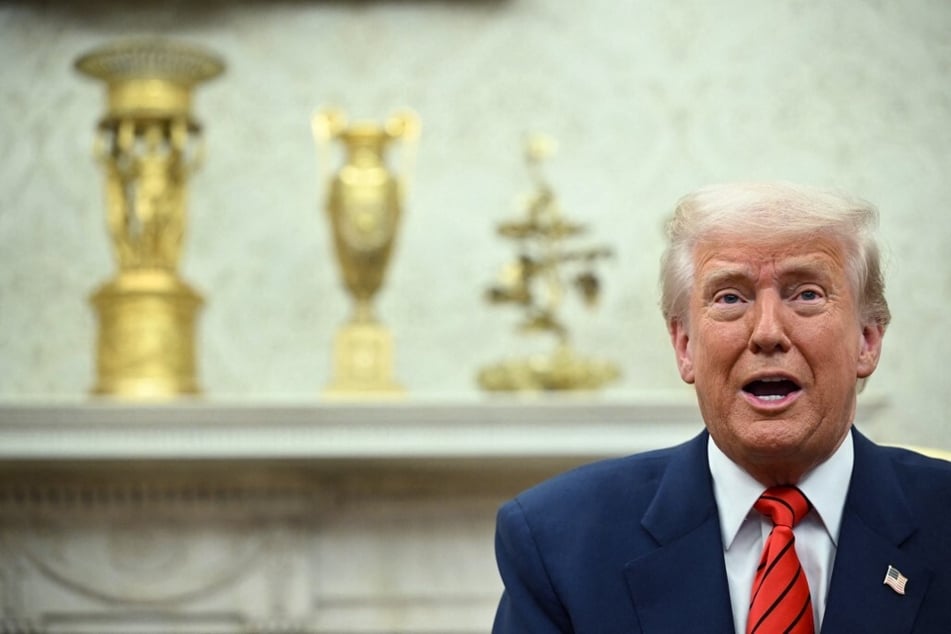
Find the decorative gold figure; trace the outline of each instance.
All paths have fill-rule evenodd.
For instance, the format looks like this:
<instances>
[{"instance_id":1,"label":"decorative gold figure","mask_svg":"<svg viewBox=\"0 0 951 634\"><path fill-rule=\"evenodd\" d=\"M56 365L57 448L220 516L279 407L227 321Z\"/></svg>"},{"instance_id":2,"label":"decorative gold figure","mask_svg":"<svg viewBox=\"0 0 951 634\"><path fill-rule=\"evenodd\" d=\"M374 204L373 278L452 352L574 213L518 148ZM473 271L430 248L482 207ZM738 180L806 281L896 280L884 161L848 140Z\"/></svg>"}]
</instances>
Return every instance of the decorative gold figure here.
<instances>
[{"instance_id":1,"label":"decorative gold figure","mask_svg":"<svg viewBox=\"0 0 951 634\"><path fill-rule=\"evenodd\" d=\"M97 380L92 393L117 397L151 399L198 393L195 356L195 320L203 299L177 275L185 230L186 181L197 168L202 156L201 128L190 112L192 87L221 73L225 64L216 56L192 47L155 38L119 41L85 54L75 61L77 71L106 83L108 110L98 125L95 153L106 174L107 223L117 260L118 274L94 293L90 300L98 315Z\"/></svg>"},{"instance_id":2,"label":"decorative gold figure","mask_svg":"<svg viewBox=\"0 0 951 634\"><path fill-rule=\"evenodd\" d=\"M371 122L356 122L349 124L343 111L328 108L317 111L311 121L313 134L320 156L320 180L327 184L325 209L331 224L335 251L345 286L353 301L353 314L335 336L333 377L324 394L331 397L367 397L400 395L404 389L393 379L393 341L390 331L379 322L373 309L373 300L382 286L393 248L408 189L419 130L418 118L411 112L396 113L382 125ZM395 141L402 141L404 154L398 171L391 171L384 161L387 147ZM330 173L330 141L340 141L346 153L344 163L334 174Z\"/></svg>"},{"instance_id":3,"label":"decorative gold figure","mask_svg":"<svg viewBox=\"0 0 951 634\"><path fill-rule=\"evenodd\" d=\"M497 283L486 291L487 300L492 303L514 303L524 311L524 317L519 326L519 331L549 333L557 340L554 350L547 354L507 360L482 369L476 378L483 389L494 391L576 390L597 388L619 377L619 371L613 363L583 357L576 352L569 342L569 331L558 315L568 285L564 279L566 266L581 265L572 283L588 307L596 305L600 295L600 283L593 269L595 262L611 255L610 249L602 247L574 250L564 248L563 242L584 232L586 227L565 220L553 190L542 174L541 162L555 151L553 141L537 134L526 145L526 162L535 187L525 206L525 219L499 224L497 233L518 243L518 258L503 268Z\"/></svg>"}]
</instances>

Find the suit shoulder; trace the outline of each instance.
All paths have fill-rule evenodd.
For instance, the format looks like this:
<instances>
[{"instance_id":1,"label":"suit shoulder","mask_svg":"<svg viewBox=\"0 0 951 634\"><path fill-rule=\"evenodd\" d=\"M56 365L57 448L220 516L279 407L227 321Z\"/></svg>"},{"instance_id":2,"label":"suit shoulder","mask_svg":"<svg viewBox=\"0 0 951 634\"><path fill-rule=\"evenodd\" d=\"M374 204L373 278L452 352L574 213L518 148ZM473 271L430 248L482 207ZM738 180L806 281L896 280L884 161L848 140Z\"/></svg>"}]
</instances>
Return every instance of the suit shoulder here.
<instances>
[{"instance_id":1,"label":"suit shoulder","mask_svg":"<svg viewBox=\"0 0 951 634\"><path fill-rule=\"evenodd\" d=\"M560 513L573 514L596 512L596 507L616 507L622 505L637 506L639 500L649 500L648 491L653 492L672 456L684 446L683 445L589 463L554 476L522 492L508 504L519 505L523 512L530 516L538 513L548 515Z\"/></svg>"},{"instance_id":2,"label":"suit shoulder","mask_svg":"<svg viewBox=\"0 0 951 634\"><path fill-rule=\"evenodd\" d=\"M940 522L947 522L951 516L951 462L927 456L909 449L887 446L879 446L881 451L893 470L908 503L920 513L921 517L934 519L943 518Z\"/></svg>"},{"instance_id":3,"label":"suit shoulder","mask_svg":"<svg viewBox=\"0 0 951 634\"><path fill-rule=\"evenodd\" d=\"M886 453L891 462L904 473L919 473L926 477L931 477L945 480L951 477L951 461L926 455L910 449L891 446L880 446L881 450Z\"/></svg>"}]
</instances>

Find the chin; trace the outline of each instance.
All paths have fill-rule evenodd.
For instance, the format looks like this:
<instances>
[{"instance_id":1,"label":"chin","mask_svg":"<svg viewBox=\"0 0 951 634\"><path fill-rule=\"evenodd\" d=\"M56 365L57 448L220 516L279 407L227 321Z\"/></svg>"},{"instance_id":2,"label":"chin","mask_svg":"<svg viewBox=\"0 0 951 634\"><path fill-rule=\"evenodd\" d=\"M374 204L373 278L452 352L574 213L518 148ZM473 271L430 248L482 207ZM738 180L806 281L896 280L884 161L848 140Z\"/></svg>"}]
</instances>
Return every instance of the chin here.
<instances>
[{"instance_id":1,"label":"chin","mask_svg":"<svg viewBox=\"0 0 951 634\"><path fill-rule=\"evenodd\" d=\"M809 435L804 434L802 426L790 422L764 421L755 424L755 431L751 430L740 436L739 443L749 455L757 458L770 460L783 459L792 459L802 455Z\"/></svg>"}]
</instances>

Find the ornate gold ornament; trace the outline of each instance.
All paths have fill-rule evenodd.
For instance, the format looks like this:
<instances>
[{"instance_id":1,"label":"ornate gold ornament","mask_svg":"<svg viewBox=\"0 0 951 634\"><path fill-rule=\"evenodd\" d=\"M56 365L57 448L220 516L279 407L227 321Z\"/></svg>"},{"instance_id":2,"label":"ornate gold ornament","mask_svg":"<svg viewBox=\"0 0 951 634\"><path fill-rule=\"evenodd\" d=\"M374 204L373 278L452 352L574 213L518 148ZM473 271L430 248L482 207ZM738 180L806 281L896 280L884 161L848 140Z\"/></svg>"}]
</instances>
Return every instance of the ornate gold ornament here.
<instances>
[{"instance_id":1,"label":"ornate gold ornament","mask_svg":"<svg viewBox=\"0 0 951 634\"><path fill-rule=\"evenodd\" d=\"M333 377L324 394L331 397L367 397L400 395L404 388L393 378L393 338L388 329L376 318L372 302L383 285L408 191L420 126L415 114L408 112L394 114L382 124L367 121L348 123L346 115L339 109L327 108L316 111L311 121L313 134L319 155L319 180L325 184L325 209L331 225L335 252L345 287L353 301L353 311L348 322L339 329L334 342ZM398 169L392 171L385 162L386 151L393 142L401 141L403 152ZM331 144L338 141L345 153L343 165L333 173L331 169Z\"/></svg>"},{"instance_id":2,"label":"ornate gold ornament","mask_svg":"<svg viewBox=\"0 0 951 634\"><path fill-rule=\"evenodd\" d=\"M610 249L603 247L576 249L567 248L564 242L585 232L585 226L565 220L552 188L542 174L541 163L555 151L553 141L541 135L530 137L526 147L525 158L534 187L525 204L525 218L500 224L496 229L502 237L517 242L517 258L504 267L495 285L487 289L486 298L491 304L512 303L524 312L517 329L524 333L547 333L555 338L555 347L550 353L506 360L484 368L478 373L477 380L481 388L492 391L526 391L595 389L619 377L619 369L611 362L584 357L571 346L568 328L558 315L567 289L574 288L589 307L596 305L600 295L600 282L594 271L595 262L611 255ZM568 278L570 268L575 269L573 277Z\"/></svg>"},{"instance_id":3,"label":"ornate gold ornament","mask_svg":"<svg viewBox=\"0 0 951 634\"><path fill-rule=\"evenodd\" d=\"M197 169L203 154L201 127L190 113L193 86L223 73L224 63L214 55L194 47L154 38L118 41L79 56L74 65L80 73L106 82L108 110L99 122L94 153L106 173L107 223L119 270L115 278L101 286L90 298L99 320L95 394L147 399L199 393L195 359L195 320L203 298L178 276L178 268L185 230L186 187L188 176Z\"/></svg>"}]
</instances>

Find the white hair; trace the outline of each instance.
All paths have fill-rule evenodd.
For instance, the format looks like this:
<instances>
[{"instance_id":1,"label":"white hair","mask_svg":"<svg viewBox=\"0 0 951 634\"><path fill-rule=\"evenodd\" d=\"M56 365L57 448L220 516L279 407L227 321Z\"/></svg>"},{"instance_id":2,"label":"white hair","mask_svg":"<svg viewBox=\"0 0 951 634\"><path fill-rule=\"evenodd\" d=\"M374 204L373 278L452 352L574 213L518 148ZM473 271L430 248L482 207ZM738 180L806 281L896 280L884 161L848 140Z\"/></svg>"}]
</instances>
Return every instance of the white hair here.
<instances>
[{"instance_id":1,"label":"white hair","mask_svg":"<svg viewBox=\"0 0 951 634\"><path fill-rule=\"evenodd\" d=\"M863 322L886 326L891 317L885 297L879 247L875 235L878 223L878 210L868 202L835 191L784 182L732 183L709 186L695 191L680 199L667 226L668 245L661 262L661 307L666 321L683 320L686 316L694 275L694 251L699 242L712 239L728 241L738 239L772 241L823 235L837 240L845 249L847 273L850 278Z\"/></svg>"}]
</instances>

